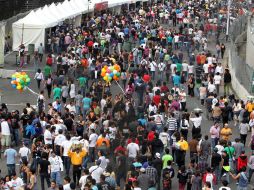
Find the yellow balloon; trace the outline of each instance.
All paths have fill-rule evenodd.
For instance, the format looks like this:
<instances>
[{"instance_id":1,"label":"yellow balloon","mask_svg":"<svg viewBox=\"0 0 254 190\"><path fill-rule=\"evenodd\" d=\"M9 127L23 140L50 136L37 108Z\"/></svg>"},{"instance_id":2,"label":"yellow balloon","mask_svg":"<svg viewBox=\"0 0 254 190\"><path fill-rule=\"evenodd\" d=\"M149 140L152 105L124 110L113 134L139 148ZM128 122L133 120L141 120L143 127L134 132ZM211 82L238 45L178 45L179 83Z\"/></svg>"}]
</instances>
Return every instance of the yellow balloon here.
<instances>
[{"instance_id":1,"label":"yellow balloon","mask_svg":"<svg viewBox=\"0 0 254 190\"><path fill-rule=\"evenodd\" d=\"M19 84L16 88L18 89L16 90L20 90L22 88Z\"/></svg>"}]
</instances>

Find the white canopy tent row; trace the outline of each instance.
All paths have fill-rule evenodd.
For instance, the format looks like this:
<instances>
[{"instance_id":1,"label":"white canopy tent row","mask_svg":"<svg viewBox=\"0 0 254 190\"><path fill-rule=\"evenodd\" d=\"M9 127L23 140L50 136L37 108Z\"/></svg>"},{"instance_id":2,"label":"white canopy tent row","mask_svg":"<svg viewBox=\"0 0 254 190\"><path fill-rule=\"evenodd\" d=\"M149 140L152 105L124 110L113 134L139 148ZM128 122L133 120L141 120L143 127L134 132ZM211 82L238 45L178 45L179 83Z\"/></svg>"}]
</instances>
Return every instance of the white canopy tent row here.
<instances>
[{"instance_id":1,"label":"white canopy tent row","mask_svg":"<svg viewBox=\"0 0 254 190\"><path fill-rule=\"evenodd\" d=\"M65 0L64 2L56 4L54 3L45 6L36 10L32 10L28 15L14 23L13 23L12 27L13 31L13 51L19 50L19 46L23 43L27 50L29 44L33 44L37 48L41 42L44 46L45 38L45 30L52 27L56 26L60 23L67 19L71 19L75 18L81 22L81 15L93 11L96 3L100 3L105 0L91 0L91 3L87 0ZM131 3L138 1L147 1L145 0L109 0L108 3L108 7L110 8L124 4Z\"/></svg>"}]
</instances>

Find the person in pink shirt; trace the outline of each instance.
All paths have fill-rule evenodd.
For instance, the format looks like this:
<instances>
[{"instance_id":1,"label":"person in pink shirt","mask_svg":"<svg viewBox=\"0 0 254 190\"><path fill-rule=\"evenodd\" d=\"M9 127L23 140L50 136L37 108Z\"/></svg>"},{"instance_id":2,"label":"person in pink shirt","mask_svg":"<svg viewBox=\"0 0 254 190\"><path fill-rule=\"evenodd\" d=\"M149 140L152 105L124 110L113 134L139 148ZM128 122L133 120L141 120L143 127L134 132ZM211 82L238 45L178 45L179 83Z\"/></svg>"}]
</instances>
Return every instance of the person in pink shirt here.
<instances>
[{"instance_id":1,"label":"person in pink shirt","mask_svg":"<svg viewBox=\"0 0 254 190\"><path fill-rule=\"evenodd\" d=\"M219 124L215 122L215 123L210 129L211 141L211 145L212 151L218 143L220 132L220 128Z\"/></svg>"}]
</instances>

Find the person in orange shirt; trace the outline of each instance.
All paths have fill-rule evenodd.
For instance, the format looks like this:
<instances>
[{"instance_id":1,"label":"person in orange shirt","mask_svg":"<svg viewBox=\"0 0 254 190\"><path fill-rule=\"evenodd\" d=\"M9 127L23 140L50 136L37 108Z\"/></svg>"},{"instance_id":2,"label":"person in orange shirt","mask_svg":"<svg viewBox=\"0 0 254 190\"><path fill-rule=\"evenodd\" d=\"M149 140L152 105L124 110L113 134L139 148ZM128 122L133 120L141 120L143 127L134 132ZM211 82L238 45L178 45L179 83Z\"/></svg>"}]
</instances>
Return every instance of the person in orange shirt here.
<instances>
[{"instance_id":1,"label":"person in orange shirt","mask_svg":"<svg viewBox=\"0 0 254 190\"><path fill-rule=\"evenodd\" d=\"M201 64L205 64L206 60L206 56L203 52L200 56L200 62Z\"/></svg>"},{"instance_id":2,"label":"person in orange shirt","mask_svg":"<svg viewBox=\"0 0 254 190\"><path fill-rule=\"evenodd\" d=\"M231 134L232 136L232 132L231 127L230 129L227 123L225 123L224 126L225 127L221 129L220 134L222 139L227 141L230 140Z\"/></svg>"},{"instance_id":3,"label":"person in orange shirt","mask_svg":"<svg viewBox=\"0 0 254 190\"><path fill-rule=\"evenodd\" d=\"M108 139L106 138L106 134L104 133L97 139L96 146L96 147L100 147L104 144L102 143L106 143L106 145L109 149L110 146L110 143Z\"/></svg>"}]
</instances>

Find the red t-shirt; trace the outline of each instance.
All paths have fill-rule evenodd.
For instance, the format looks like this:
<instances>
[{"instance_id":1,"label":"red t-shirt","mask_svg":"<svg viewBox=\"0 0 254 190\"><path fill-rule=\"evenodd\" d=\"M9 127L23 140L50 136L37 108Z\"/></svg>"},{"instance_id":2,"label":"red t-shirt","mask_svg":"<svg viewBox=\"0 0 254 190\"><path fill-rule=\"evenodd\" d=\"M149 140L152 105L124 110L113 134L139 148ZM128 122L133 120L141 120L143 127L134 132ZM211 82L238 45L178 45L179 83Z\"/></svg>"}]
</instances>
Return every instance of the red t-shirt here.
<instances>
[{"instance_id":1,"label":"red t-shirt","mask_svg":"<svg viewBox=\"0 0 254 190\"><path fill-rule=\"evenodd\" d=\"M150 131L148 134L147 138L149 142L152 142L153 141L155 136L155 132L154 131Z\"/></svg>"},{"instance_id":2,"label":"red t-shirt","mask_svg":"<svg viewBox=\"0 0 254 190\"><path fill-rule=\"evenodd\" d=\"M161 97L160 99L160 95L156 95L153 97L153 101L157 107L159 105Z\"/></svg>"}]
</instances>

